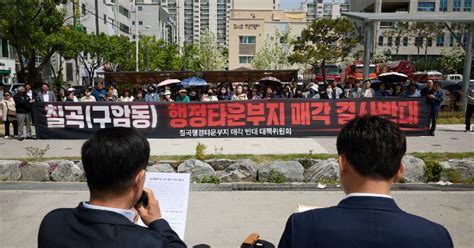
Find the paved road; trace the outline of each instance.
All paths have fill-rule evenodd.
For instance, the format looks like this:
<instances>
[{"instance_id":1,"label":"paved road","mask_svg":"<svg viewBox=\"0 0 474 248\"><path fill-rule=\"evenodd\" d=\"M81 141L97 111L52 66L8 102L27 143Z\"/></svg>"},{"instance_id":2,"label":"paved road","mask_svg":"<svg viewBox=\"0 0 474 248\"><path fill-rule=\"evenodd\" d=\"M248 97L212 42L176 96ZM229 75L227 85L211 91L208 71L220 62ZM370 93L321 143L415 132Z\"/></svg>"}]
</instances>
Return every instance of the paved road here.
<instances>
[{"instance_id":1,"label":"paved road","mask_svg":"<svg viewBox=\"0 0 474 248\"><path fill-rule=\"evenodd\" d=\"M337 204L344 195L341 191L308 192L290 191L275 192L265 191L239 191L214 192L191 191L185 241L190 247L199 244L207 244L212 247L223 248L239 247L240 242L250 233L257 231L265 239L277 243L282 232L288 216L295 211L297 205L301 204L324 207ZM80 202L88 199L88 191L80 190L19 190L9 189L0 191L0 247L35 247L39 223L44 215L53 209L60 207L74 207ZM471 247L474 242L474 220L472 216L474 209L474 191L456 192L426 191L394 191L393 195L400 207L406 211L419 215L446 226L453 238L456 247Z\"/></svg>"},{"instance_id":2,"label":"paved road","mask_svg":"<svg viewBox=\"0 0 474 248\"><path fill-rule=\"evenodd\" d=\"M269 154L336 154L336 137L308 137L306 138L231 138L209 139L205 138L199 139L150 139L151 147L151 154L156 156L173 155L194 155L196 146L199 141L208 147L206 151L209 154L254 154L258 155ZM408 137L408 152L470 152L474 151L474 132L465 133L462 125L440 125L436 136ZM28 157L25 151L25 147L32 147L43 148L49 144L50 148L45 157L76 157L80 156L80 148L85 140L27 140L21 141L0 139L0 158L24 158Z\"/></svg>"}]
</instances>

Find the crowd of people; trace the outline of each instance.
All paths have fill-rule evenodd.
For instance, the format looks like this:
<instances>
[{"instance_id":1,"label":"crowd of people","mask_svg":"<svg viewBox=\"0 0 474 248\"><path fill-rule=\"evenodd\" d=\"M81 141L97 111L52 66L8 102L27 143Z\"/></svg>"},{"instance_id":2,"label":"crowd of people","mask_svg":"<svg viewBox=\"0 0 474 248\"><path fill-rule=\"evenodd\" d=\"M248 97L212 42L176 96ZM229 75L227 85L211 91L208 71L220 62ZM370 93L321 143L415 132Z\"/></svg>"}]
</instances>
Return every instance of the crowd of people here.
<instances>
[{"instance_id":1,"label":"crowd of people","mask_svg":"<svg viewBox=\"0 0 474 248\"><path fill-rule=\"evenodd\" d=\"M435 84L430 79L426 83L426 87L420 90L411 82L404 91L403 85L398 83L388 84L381 82L374 87L370 80L363 81L362 86L360 81L350 78L341 85L334 82L323 84L310 83L306 85L299 85L294 81L289 84L274 84L270 85L258 84L253 85L236 83L231 84L225 83L216 86L196 87L186 89L178 86L157 88L153 85L138 86L134 89L126 88L120 91L112 85L105 87L102 82L97 83L95 87L88 87L81 93L76 92L75 88L68 88L65 93L61 91L56 94L51 91L48 84L44 83L39 91L32 90L31 84L19 87L16 94L0 89L3 93L2 97L3 121L5 125L5 138L16 137L21 140L25 138L33 138L31 131L32 114L32 103L37 102L53 102L57 101L72 102L97 102L101 101L112 102L202 102L283 99L336 99L369 98L404 97L412 98L425 97L431 108L430 114L431 126L430 134L434 135L437 117L440 110L444 95L439 84ZM10 125L13 125L13 135L10 134ZM466 125L466 130L470 129L470 121Z\"/></svg>"}]
</instances>

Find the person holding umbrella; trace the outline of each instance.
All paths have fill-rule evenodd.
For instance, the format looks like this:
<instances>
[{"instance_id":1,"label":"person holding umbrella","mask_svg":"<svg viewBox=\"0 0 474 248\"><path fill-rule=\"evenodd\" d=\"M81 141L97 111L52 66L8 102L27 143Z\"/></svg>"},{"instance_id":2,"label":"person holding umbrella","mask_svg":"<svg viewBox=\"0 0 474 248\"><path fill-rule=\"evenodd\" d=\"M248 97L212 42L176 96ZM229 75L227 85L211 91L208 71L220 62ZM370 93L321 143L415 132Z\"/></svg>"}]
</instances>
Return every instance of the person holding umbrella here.
<instances>
[{"instance_id":1,"label":"person holding umbrella","mask_svg":"<svg viewBox=\"0 0 474 248\"><path fill-rule=\"evenodd\" d=\"M188 95L187 96L187 91L184 89L182 89L178 91L179 95L176 98L176 102L190 102L190 99Z\"/></svg>"}]
</instances>

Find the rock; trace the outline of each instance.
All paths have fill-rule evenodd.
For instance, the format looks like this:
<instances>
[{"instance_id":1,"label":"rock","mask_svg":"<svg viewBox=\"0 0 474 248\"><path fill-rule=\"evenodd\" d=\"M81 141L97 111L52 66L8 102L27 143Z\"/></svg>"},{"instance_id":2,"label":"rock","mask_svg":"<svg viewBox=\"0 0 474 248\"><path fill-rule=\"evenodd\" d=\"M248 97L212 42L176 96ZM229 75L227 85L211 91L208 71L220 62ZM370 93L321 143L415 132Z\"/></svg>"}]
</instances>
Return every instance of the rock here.
<instances>
[{"instance_id":1,"label":"rock","mask_svg":"<svg viewBox=\"0 0 474 248\"><path fill-rule=\"evenodd\" d=\"M297 159L297 161L301 163L304 168L304 169L308 169L312 167L314 165L322 161L321 159L304 158L300 158L302 159Z\"/></svg>"},{"instance_id":2,"label":"rock","mask_svg":"<svg viewBox=\"0 0 474 248\"><path fill-rule=\"evenodd\" d=\"M426 182L425 171L425 164L423 160L412 156L404 156L402 160L402 162L405 166L406 168L404 177L407 183L422 183Z\"/></svg>"},{"instance_id":3,"label":"rock","mask_svg":"<svg viewBox=\"0 0 474 248\"><path fill-rule=\"evenodd\" d=\"M150 172L158 172L169 173L173 173L175 172L173 168L170 164L166 163L157 163L150 166L148 166L146 170Z\"/></svg>"},{"instance_id":4,"label":"rock","mask_svg":"<svg viewBox=\"0 0 474 248\"><path fill-rule=\"evenodd\" d=\"M21 172L20 168L23 164L23 162L22 161L14 160L0 160L0 181L16 181L20 180L21 176Z\"/></svg>"},{"instance_id":5,"label":"rock","mask_svg":"<svg viewBox=\"0 0 474 248\"><path fill-rule=\"evenodd\" d=\"M191 178L194 178L201 179L204 177L209 177L216 176L216 173L212 167L208 164L202 161L195 159L190 159L185 161L178 166L178 173L191 173Z\"/></svg>"},{"instance_id":6,"label":"rock","mask_svg":"<svg viewBox=\"0 0 474 248\"><path fill-rule=\"evenodd\" d=\"M24 181L49 181L49 167L50 167L48 163L40 162L34 162L32 163L28 163L22 167L21 168L21 175L22 173L21 180Z\"/></svg>"},{"instance_id":7,"label":"rock","mask_svg":"<svg viewBox=\"0 0 474 248\"><path fill-rule=\"evenodd\" d=\"M295 161L273 161L271 162L267 162L262 164L258 170L258 180L262 182L267 181L272 181L271 176L271 172L274 173L273 176L277 175L281 175L285 178L285 182L303 182L304 176L304 168L299 162Z\"/></svg>"},{"instance_id":8,"label":"rock","mask_svg":"<svg viewBox=\"0 0 474 248\"><path fill-rule=\"evenodd\" d=\"M235 160L225 159L210 159L204 161L209 164L215 171L219 171L224 170L228 167L236 162Z\"/></svg>"},{"instance_id":9,"label":"rock","mask_svg":"<svg viewBox=\"0 0 474 248\"><path fill-rule=\"evenodd\" d=\"M256 163L250 160L247 159L243 160L239 160L229 166L223 171L219 172L219 177L222 182L252 182L256 181L257 174Z\"/></svg>"},{"instance_id":10,"label":"rock","mask_svg":"<svg viewBox=\"0 0 474 248\"><path fill-rule=\"evenodd\" d=\"M467 159L452 159L445 161L440 162L441 168L442 166L441 179L439 180L450 181L455 183L470 182L474 182L474 158L469 158Z\"/></svg>"},{"instance_id":11,"label":"rock","mask_svg":"<svg viewBox=\"0 0 474 248\"><path fill-rule=\"evenodd\" d=\"M338 160L332 158L327 160L321 161L313 165L312 167L305 171L304 176L304 180L309 182L332 181L338 181L339 179L339 165Z\"/></svg>"},{"instance_id":12,"label":"rock","mask_svg":"<svg viewBox=\"0 0 474 248\"><path fill-rule=\"evenodd\" d=\"M174 171L176 171L178 167L181 163L181 162L174 160L158 160L160 161L155 161L149 165L160 164L168 164L172 167Z\"/></svg>"},{"instance_id":13,"label":"rock","mask_svg":"<svg viewBox=\"0 0 474 248\"><path fill-rule=\"evenodd\" d=\"M49 165L49 171L51 176L50 177L52 181L61 182L78 182L82 180L84 175L84 171L73 162L64 160L65 161L55 161L52 163L48 163Z\"/></svg>"},{"instance_id":14,"label":"rock","mask_svg":"<svg viewBox=\"0 0 474 248\"><path fill-rule=\"evenodd\" d=\"M82 161L80 161L82 160L78 161L75 163L77 167L84 171L84 169Z\"/></svg>"}]
</instances>

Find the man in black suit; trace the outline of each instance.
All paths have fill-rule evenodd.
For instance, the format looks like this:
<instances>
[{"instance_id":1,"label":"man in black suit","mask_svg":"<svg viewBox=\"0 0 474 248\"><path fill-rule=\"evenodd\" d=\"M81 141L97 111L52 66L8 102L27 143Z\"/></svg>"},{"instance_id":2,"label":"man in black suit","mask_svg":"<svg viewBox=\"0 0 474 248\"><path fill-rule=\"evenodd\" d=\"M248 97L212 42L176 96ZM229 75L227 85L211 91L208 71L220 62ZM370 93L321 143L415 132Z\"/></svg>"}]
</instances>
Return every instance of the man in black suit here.
<instances>
[{"instance_id":1,"label":"man in black suit","mask_svg":"<svg viewBox=\"0 0 474 248\"><path fill-rule=\"evenodd\" d=\"M343 127L337 139L337 148L339 156L340 178L344 190L347 195L337 206L328 208L312 210L292 215L287 223L279 244L280 248L295 247L362 247L366 248L433 247L443 248L454 246L447 230L442 226L417 216L403 212L389 195L392 184L397 183L404 173L405 167L401 163L402 158L406 151L406 137L395 124L379 117L364 116L353 119Z\"/></svg>"},{"instance_id":2,"label":"man in black suit","mask_svg":"<svg viewBox=\"0 0 474 248\"><path fill-rule=\"evenodd\" d=\"M56 209L46 215L41 224L38 237L38 247L44 247L171 247L175 248L186 247L184 243L161 216L159 205L150 189L144 189L145 171L150 156L150 147L146 138L133 129L125 128L111 128L100 130L82 146L82 160L90 193L90 201L82 202L75 209ZM148 204L137 204L144 190L148 196ZM149 228L146 228L135 224L138 215Z\"/></svg>"}]
</instances>

